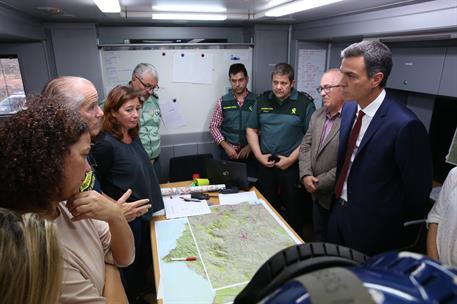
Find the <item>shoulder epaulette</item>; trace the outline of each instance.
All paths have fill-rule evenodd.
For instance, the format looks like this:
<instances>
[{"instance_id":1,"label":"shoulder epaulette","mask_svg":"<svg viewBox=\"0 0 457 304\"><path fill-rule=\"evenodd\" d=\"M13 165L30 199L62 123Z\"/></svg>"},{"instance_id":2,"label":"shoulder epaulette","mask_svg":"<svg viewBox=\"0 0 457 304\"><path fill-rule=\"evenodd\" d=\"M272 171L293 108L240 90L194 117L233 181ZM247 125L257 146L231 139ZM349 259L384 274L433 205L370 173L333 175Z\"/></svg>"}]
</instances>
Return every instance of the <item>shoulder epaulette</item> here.
<instances>
[{"instance_id":1,"label":"shoulder epaulette","mask_svg":"<svg viewBox=\"0 0 457 304\"><path fill-rule=\"evenodd\" d=\"M311 96L311 95L306 92L302 91L299 91L299 94L303 94L304 96L312 101L315 99Z\"/></svg>"}]
</instances>

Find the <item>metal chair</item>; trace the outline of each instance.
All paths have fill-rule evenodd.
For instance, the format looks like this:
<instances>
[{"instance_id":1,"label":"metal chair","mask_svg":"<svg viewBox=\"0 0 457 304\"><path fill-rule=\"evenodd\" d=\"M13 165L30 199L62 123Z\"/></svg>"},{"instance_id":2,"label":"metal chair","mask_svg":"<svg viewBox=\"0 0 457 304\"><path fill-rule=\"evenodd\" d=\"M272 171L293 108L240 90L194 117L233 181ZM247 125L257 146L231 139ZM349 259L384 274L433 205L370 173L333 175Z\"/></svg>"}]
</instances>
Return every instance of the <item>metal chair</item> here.
<instances>
[{"instance_id":1,"label":"metal chair","mask_svg":"<svg viewBox=\"0 0 457 304\"><path fill-rule=\"evenodd\" d=\"M411 220L403 223L403 227L405 228L405 238L404 247L397 249L400 251L405 251L405 250L423 254L426 255L426 250L427 228L426 217L415 220ZM434 200L429 197L426 207L426 214L428 214L433 206Z\"/></svg>"}]
</instances>

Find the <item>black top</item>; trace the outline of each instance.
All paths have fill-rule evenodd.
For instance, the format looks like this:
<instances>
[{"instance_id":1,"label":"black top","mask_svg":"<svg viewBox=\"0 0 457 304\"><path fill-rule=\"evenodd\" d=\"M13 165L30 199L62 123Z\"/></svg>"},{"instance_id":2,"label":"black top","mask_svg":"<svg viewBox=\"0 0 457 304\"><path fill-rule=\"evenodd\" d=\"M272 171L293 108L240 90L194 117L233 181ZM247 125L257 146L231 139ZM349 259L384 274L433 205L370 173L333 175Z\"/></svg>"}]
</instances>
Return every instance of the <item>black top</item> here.
<instances>
[{"instance_id":1,"label":"black top","mask_svg":"<svg viewBox=\"0 0 457 304\"><path fill-rule=\"evenodd\" d=\"M91 154L96 162L95 173L100 182L102 191L113 199L119 199L129 188L132 189L132 194L128 200L130 202L149 197L152 207L147 213L141 217L145 220L149 220L154 212L164 208L163 201L158 180L151 164L148 156L138 136L136 137L131 144L126 144L115 138L109 133L102 132L95 140L94 145L91 150Z\"/></svg>"}]
</instances>

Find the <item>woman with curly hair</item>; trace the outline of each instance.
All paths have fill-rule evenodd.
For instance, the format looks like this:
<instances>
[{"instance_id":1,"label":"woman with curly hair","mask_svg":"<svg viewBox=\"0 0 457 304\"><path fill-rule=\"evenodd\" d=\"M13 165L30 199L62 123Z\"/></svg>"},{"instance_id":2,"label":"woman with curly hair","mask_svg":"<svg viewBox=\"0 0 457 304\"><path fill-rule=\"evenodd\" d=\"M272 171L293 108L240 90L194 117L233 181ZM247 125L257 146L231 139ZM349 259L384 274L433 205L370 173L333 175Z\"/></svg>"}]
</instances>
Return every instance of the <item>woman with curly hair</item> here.
<instances>
[{"instance_id":1,"label":"woman with curly hair","mask_svg":"<svg viewBox=\"0 0 457 304\"><path fill-rule=\"evenodd\" d=\"M68 190L61 186L65 177L64 162L70 147L78 141L87 131L87 126L79 120L77 116L72 115L56 102L49 103L43 100L44 104L38 107L20 112L8 120L0 129L0 161L2 170L0 170L0 203L2 207L31 212L49 212L55 207L49 202L59 196L68 196ZM36 98L27 103L43 103Z\"/></svg>"},{"instance_id":2,"label":"woman with curly hair","mask_svg":"<svg viewBox=\"0 0 457 304\"><path fill-rule=\"evenodd\" d=\"M132 189L132 194L130 199L134 200L147 197L153 205L149 212L129 223L135 237L136 259L132 265L121 270L124 285L128 297L131 302L142 301L140 294L144 290L147 279L147 270L152 263L152 258L150 238L150 220L153 212L164 208L158 180L148 157L139 137L139 122L141 105L138 94L130 87L124 86L117 86L109 94L104 105L104 120L101 134L96 139L91 152L97 163L96 175L100 181L102 191L112 198L117 198L127 189Z\"/></svg>"},{"instance_id":3,"label":"woman with curly hair","mask_svg":"<svg viewBox=\"0 0 457 304\"><path fill-rule=\"evenodd\" d=\"M108 200L99 199L100 194L94 191L78 192L86 174L90 168L86 158L90 150L90 136L87 124L82 121L77 113L70 111L64 106L64 101L47 96L28 101L29 108L18 113L6 121L0 129L0 181L0 206L23 212L35 212L48 219L53 220L57 228L64 253L64 271L62 291L59 302L64 303L76 303L80 302L105 303L104 291L105 279L105 263L120 266L128 266L134 260L133 236L120 207Z\"/></svg>"},{"instance_id":4,"label":"woman with curly hair","mask_svg":"<svg viewBox=\"0 0 457 304\"><path fill-rule=\"evenodd\" d=\"M20 303L27 304L56 303L60 293L63 267L61 257L61 253L54 225L51 221L41 219L37 214L29 213L21 215L8 209L0 208L0 298L3 303Z\"/></svg>"}]
</instances>

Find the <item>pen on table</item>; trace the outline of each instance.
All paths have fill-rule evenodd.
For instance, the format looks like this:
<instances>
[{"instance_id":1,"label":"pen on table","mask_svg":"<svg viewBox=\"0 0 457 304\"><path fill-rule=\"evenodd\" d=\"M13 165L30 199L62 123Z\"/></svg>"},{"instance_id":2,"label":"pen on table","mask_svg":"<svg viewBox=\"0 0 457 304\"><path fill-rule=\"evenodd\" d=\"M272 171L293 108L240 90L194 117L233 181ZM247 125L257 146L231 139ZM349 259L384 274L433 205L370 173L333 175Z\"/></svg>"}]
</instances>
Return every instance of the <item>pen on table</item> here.
<instances>
[{"instance_id":1,"label":"pen on table","mask_svg":"<svg viewBox=\"0 0 457 304\"><path fill-rule=\"evenodd\" d=\"M171 258L171 261L193 261L197 260L197 257L193 256L195 257L176 258Z\"/></svg>"},{"instance_id":2,"label":"pen on table","mask_svg":"<svg viewBox=\"0 0 457 304\"><path fill-rule=\"evenodd\" d=\"M197 199L189 198L181 197L179 198L187 202L201 202L201 200Z\"/></svg>"}]
</instances>

